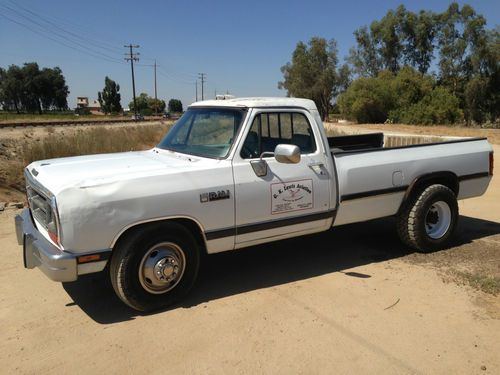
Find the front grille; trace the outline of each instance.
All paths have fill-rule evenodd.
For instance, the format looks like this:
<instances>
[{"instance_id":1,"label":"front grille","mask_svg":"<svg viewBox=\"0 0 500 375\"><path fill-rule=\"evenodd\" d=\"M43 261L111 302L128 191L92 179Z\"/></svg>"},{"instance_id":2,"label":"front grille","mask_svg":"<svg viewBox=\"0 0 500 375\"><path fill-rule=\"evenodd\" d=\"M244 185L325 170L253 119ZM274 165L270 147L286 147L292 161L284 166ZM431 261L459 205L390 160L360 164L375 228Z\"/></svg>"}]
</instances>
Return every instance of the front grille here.
<instances>
[{"instance_id":1,"label":"front grille","mask_svg":"<svg viewBox=\"0 0 500 375\"><path fill-rule=\"evenodd\" d=\"M27 184L27 195L30 209L34 218L47 230L49 225L53 220L53 215L51 205L49 199L44 196L37 191L31 186Z\"/></svg>"}]
</instances>

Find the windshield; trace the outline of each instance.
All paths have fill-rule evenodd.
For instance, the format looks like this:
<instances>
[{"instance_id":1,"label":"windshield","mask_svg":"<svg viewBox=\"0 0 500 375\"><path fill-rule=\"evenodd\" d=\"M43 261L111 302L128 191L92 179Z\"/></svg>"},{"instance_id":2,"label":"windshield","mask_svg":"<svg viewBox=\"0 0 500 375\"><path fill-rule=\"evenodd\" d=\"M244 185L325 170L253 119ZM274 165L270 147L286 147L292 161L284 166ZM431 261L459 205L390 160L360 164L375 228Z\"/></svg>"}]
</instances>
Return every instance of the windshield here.
<instances>
[{"instance_id":1,"label":"windshield","mask_svg":"<svg viewBox=\"0 0 500 375\"><path fill-rule=\"evenodd\" d=\"M226 157L231 147L242 121L245 112L239 109L217 108L190 108L176 123L159 144L157 148L205 157L214 158L222 158Z\"/></svg>"}]
</instances>

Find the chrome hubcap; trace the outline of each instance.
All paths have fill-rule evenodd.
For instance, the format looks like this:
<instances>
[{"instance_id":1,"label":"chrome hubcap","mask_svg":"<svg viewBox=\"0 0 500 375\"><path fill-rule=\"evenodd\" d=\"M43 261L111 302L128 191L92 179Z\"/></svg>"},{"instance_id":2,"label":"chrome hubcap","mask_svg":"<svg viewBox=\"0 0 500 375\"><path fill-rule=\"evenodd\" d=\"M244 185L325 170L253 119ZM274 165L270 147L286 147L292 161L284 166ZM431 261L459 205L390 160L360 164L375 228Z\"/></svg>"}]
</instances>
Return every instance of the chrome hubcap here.
<instances>
[{"instance_id":1,"label":"chrome hubcap","mask_svg":"<svg viewBox=\"0 0 500 375\"><path fill-rule=\"evenodd\" d=\"M427 235L433 239L438 239L444 236L447 232L451 224L451 210L449 206L446 202L442 201L438 201L433 204L429 209L426 215L425 226Z\"/></svg>"},{"instance_id":2,"label":"chrome hubcap","mask_svg":"<svg viewBox=\"0 0 500 375\"><path fill-rule=\"evenodd\" d=\"M181 279L185 270L186 263L185 256L182 250L177 244L169 242L165 242L154 245L146 252L141 261L139 269L139 280L143 288L150 293L155 294L160 294L165 293L174 288Z\"/></svg>"}]
</instances>

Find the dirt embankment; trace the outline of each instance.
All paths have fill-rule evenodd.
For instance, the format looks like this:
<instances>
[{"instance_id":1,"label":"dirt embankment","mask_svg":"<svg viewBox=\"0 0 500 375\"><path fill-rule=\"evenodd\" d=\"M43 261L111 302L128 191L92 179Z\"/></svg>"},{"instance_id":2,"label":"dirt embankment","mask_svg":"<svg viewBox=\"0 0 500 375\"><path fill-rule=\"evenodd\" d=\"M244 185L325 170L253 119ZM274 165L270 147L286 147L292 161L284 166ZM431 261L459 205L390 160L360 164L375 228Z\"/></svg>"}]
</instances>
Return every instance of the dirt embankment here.
<instances>
[{"instance_id":1,"label":"dirt embankment","mask_svg":"<svg viewBox=\"0 0 500 375\"><path fill-rule=\"evenodd\" d=\"M325 127L332 128L336 128L347 133L366 132L372 132L379 131L387 133L399 133L425 135L438 136L472 137L487 137L490 143L495 144L500 144L500 129L465 127L435 126L423 126L399 124L364 124L342 123L325 123Z\"/></svg>"}]
</instances>

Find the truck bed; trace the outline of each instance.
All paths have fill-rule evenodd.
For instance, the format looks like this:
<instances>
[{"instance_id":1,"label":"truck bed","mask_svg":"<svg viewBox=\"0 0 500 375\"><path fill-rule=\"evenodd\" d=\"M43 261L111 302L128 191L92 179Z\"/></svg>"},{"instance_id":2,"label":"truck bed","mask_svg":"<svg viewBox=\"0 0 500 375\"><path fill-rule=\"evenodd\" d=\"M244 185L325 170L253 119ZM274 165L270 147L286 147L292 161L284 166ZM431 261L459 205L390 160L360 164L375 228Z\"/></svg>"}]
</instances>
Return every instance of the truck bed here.
<instances>
[{"instance_id":1,"label":"truck bed","mask_svg":"<svg viewBox=\"0 0 500 375\"><path fill-rule=\"evenodd\" d=\"M339 193L339 209L335 225L363 221L396 214L407 190L418 177L431 174L445 174L454 176L458 181L458 200L481 195L485 192L491 178L489 171L489 155L492 149L485 138L462 138L442 142L410 145L385 148L375 140L380 140L381 132L369 137L352 136L349 140L343 137L332 137L330 144L340 146L341 142L346 143L339 147L332 147L331 150L338 175Z\"/></svg>"}]
</instances>

